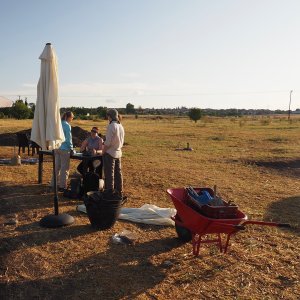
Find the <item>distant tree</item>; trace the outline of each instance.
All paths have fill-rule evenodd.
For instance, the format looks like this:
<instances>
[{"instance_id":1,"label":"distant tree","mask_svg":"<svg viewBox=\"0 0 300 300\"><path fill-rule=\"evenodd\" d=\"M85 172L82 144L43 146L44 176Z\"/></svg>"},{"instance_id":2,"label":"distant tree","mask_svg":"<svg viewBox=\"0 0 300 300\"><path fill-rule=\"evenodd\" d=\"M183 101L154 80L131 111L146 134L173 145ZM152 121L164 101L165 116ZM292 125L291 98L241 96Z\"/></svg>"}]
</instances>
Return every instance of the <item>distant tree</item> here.
<instances>
[{"instance_id":1,"label":"distant tree","mask_svg":"<svg viewBox=\"0 0 300 300\"><path fill-rule=\"evenodd\" d=\"M88 113L87 115L77 115L77 118L80 120L92 120L92 115L91 117Z\"/></svg>"},{"instance_id":2,"label":"distant tree","mask_svg":"<svg viewBox=\"0 0 300 300\"><path fill-rule=\"evenodd\" d=\"M11 111L12 111L12 107L2 107L1 109L0 107L0 112L2 112L4 114L5 118L10 118L12 116Z\"/></svg>"},{"instance_id":3,"label":"distant tree","mask_svg":"<svg viewBox=\"0 0 300 300\"><path fill-rule=\"evenodd\" d=\"M195 123L199 120L201 119L202 115L202 111L198 108L191 108L188 113L189 118L195 122Z\"/></svg>"},{"instance_id":4,"label":"distant tree","mask_svg":"<svg viewBox=\"0 0 300 300\"><path fill-rule=\"evenodd\" d=\"M14 118L19 119L27 119L31 117L32 115L32 110L25 105L22 100L17 100L13 105L11 109L11 113Z\"/></svg>"},{"instance_id":5,"label":"distant tree","mask_svg":"<svg viewBox=\"0 0 300 300\"><path fill-rule=\"evenodd\" d=\"M121 115L125 115L126 113L126 108L117 108L119 114Z\"/></svg>"},{"instance_id":6,"label":"distant tree","mask_svg":"<svg viewBox=\"0 0 300 300\"><path fill-rule=\"evenodd\" d=\"M34 104L36 103L29 103L28 105L29 107L32 111L34 113L36 105Z\"/></svg>"},{"instance_id":7,"label":"distant tree","mask_svg":"<svg viewBox=\"0 0 300 300\"><path fill-rule=\"evenodd\" d=\"M144 108L143 110L142 106L139 106L137 110L138 115L139 114L143 114L144 112Z\"/></svg>"},{"instance_id":8,"label":"distant tree","mask_svg":"<svg viewBox=\"0 0 300 300\"><path fill-rule=\"evenodd\" d=\"M19 99L14 102L17 103L23 103L24 104L23 100L22 99L21 100L19 95L19 98Z\"/></svg>"},{"instance_id":9,"label":"distant tree","mask_svg":"<svg viewBox=\"0 0 300 300\"><path fill-rule=\"evenodd\" d=\"M133 104L129 103L126 105L126 113L129 114L134 114L135 113L135 109Z\"/></svg>"},{"instance_id":10,"label":"distant tree","mask_svg":"<svg viewBox=\"0 0 300 300\"><path fill-rule=\"evenodd\" d=\"M106 117L107 108L105 107L99 107L95 110L97 110L97 114L100 119L105 119Z\"/></svg>"}]
</instances>

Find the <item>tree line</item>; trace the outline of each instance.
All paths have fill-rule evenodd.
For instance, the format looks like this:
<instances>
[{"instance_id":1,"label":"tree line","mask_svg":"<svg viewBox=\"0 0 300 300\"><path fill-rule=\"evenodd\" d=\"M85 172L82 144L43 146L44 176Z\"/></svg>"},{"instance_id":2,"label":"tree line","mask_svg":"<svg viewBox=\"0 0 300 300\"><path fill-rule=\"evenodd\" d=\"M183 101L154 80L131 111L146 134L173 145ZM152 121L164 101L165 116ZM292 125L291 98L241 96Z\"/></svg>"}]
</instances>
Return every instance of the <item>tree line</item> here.
<instances>
[{"instance_id":1,"label":"tree line","mask_svg":"<svg viewBox=\"0 0 300 300\"><path fill-rule=\"evenodd\" d=\"M26 97L25 100L21 99L16 100L11 107L4 107L0 108L0 119L8 118L23 119L33 119L36 105L33 103L28 103ZM95 108L77 107L71 106L73 107L64 107L59 110L63 113L66 111L72 111L77 119L87 120L89 119L98 118L103 119L101 118L106 118L107 107L102 107L102 106ZM125 108L118 108L119 114L136 114L137 112L132 103L128 103Z\"/></svg>"},{"instance_id":2,"label":"tree line","mask_svg":"<svg viewBox=\"0 0 300 300\"><path fill-rule=\"evenodd\" d=\"M188 108L184 107L156 109L154 108L143 108L141 107L135 108L133 104L127 103L126 108L117 108L121 115L135 115L136 119L140 115L168 115L187 116L192 120L196 122L203 116L214 116L218 117L233 116L238 117L246 115L261 115L282 114L286 114L289 112L285 110L275 110L275 111L264 109L236 109L232 108L228 109L210 109ZM0 108L0 118L33 119L35 108L35 103L28 103L26 97L25 100L19 99L15 101L11 107L6 107ZM102 119L106 117L107 107L88 108L84 107L75 107L65 107L61 108L61 113L69 110L73 112L75 116L75 118L85 120L96 118Z\"/></svg>"}]
</instances>

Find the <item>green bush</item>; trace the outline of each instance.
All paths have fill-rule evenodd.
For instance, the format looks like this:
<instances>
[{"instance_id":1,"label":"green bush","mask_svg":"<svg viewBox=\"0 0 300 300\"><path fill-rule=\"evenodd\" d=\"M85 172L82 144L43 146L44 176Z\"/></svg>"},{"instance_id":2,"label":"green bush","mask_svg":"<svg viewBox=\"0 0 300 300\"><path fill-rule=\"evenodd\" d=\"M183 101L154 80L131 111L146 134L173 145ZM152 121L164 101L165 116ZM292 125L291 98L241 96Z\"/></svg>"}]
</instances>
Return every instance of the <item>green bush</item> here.
<instances>
[{"instance_id":1,"label":"green bush","mask_svg":"<svg viewBox=\"0 0 300 300\"><path fill-rule=\"evenodd\" d=\"M202 111L198 108L191 108L189 112L188 113L189 118L195 122L195 123L199 120L201 119L202 115Z\"/></svg>"},{"instance_id":2,"label":"green bush","mask_svg":"<svg viewBox=\"0 0 300 300\"><path fill-rule=\"evenodd\" d=\"M29 119L32 114L32 110L25 104L21 101L16 101L13 105L11 109L11 113L14 118L19 119Z\"/></svg>"}]
</instances>

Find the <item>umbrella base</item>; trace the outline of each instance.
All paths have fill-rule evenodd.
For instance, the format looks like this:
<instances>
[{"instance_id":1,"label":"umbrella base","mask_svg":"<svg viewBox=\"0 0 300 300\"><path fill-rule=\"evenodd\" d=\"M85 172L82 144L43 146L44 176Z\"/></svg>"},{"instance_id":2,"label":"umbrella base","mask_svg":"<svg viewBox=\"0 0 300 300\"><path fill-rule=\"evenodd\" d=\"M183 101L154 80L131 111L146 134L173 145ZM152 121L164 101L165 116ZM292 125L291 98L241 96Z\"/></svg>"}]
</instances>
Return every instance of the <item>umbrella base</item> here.
<instances>
[{"instance_id":1,"label":"umbrella base","mask_svg":"<svg viewBox=\"0 0 300 300\"><path fill-rule=\"evenodd\" d=\"M71 216L67 214L63 214L53 215L52 214L44 217L40 220L40 226L48 228L55 228L64 226L72 224L74 222L74 218Z\"/></svg>"}]
</instances>

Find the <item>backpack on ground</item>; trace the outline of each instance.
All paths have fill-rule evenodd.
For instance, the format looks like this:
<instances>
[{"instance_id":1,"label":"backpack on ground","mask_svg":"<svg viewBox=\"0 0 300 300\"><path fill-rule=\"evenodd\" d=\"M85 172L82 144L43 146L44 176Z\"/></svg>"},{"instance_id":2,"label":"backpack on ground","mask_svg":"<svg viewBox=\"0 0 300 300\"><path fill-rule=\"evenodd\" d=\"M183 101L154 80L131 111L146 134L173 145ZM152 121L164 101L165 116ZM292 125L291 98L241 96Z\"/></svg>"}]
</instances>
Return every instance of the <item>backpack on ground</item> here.
<instances>
[{"instance_id":1,"label":"backpack on ground","mask_svg":"<svg viewBox=\"0 0 300 300\"><path fill-rule=\"evenodd\" d=\"M98 174L94 172L87 172L84 177L83 180L83 193L86 194L87 192L94 191L98 191L99 189L99 182L100 178Z\"/></svg>"},{"instance_id":2,"label":"backpack on ground","mask_svg":"<svg viewBox=\"0 0 300 300\"><path fill-rule=\"evenodd\" d=\"M72 199L79 199L83 196L83 192L82 181L80 177L78 178L74 178L70 180L70 184L68 188L64 191L63 196Z\"/></svg>"}]
</instances>

